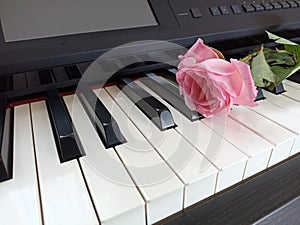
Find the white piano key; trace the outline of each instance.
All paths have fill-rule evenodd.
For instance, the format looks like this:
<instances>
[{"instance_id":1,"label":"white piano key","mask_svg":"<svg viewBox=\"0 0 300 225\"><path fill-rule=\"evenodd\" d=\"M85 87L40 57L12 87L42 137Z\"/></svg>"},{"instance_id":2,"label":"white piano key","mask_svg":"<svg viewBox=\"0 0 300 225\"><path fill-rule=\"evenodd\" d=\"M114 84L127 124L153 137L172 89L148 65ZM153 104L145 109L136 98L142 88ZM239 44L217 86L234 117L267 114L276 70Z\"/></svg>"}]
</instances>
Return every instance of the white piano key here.
<instances>
[{"instance_id":1,"label":"white piano key","mask_svg":"<svg viewBox=\"0 0 300 225\"><path fill-rule=\"evenodd\" d=\"M244 176L244 179L249 177L267 168L269 159L274 146L261 137L234 120L229 117L224 118L216 117L214 118L206 118L201 121L212 129L217 132L221 135L227 140L243 152L249 157L248 160L247 165Z\"/></svg>"},{"instance_id":2,"label":"white piano key","mask_svg":"<svg viewBox=\"0 0 300 225\"><path fill-rule=\"evenodd\" d=\"M147 217L148 224L153 224L181 210L182 210L183 200L183 184L170 168L163 160L160 156L118 106L104 89L99 89L96 92L99 98L107 108L116 120L127 142L121 145L115 147L120 157L135 181L146 201Z\"/></svg>"},{"instance_id":3,"label":"white piano key","mask_svg":"<svg viewBox=\"0 0 300 225\"><path fill-rule=\"evenodd\" d=\"M214 132L206 126L200 121L196 121L192 122L184 117L183 115L176 111L173 107L163 100L152 91L143 84L138 81L136 82L145 89L152 95L156 97L161 101L168 106L168 107L172 112L175 121L177 125L176 130L187 139L207 158L219 169L218 179L216 187L216 191L218 192L232 185L237 183L243 179L243 175L245 170L248 157L227 141L221 136Z\"/></svg>"},{"instance_id":4,"label":"white piano key","mask_svg":"<svg viewBox=\"0 0 300 225\"><path fill-rule=\"evenodd\" d=\"M287 91L281 94L295 100L296 101L300 102L300 89L298 84L294 82L288 81L290 80L286 80L282 83L284 84L284 89Z\"/></svg>"},{"instance_id":5,"label":"white piano key","mask_svg":"<svg viewBox=\"0 0 300 225\"><path fill-rule=\"evenodd\" d=\"M184 207L187 207L208 197L214 194L216 182L216 179L218 171L214 165L213 165L177 132L173 129L166 130L162 132L131 102L124 93L120 91L117 87L109 87L106 89L130 119L145 137L155 148L163 158L177 174L184 183L185 187L184 200Z\"/></svg>"},{"instance_id":6,"label":"white piano key","mask_svg":"<svg viewBox=\"0 0 300 225\"><path fill-rule=\"evenodd\" d=\"M300 102L298 102L293 99L286 96L282 94L278 95L275 95L266 91L265 90L264 94L268 101L275 105L276 105L285 110L298 116L299 118L300 114ZM295 141L293 148L290 153L290 155L296 154L296 153L300 151L300 143L299 141ZM283 117L287 116L284 113Z\"/></svg>"},{"instance_id":7,"label":"white piano key","mask_svg":"<svg viewBox=\"0 0 300 225\"><path fill-rule=\"evenodd\" d=\"M241 106L236 106L230 111L229 117L237 121L245 126L275 146L272 151L271 156L269 160L268 166L271 166L285 159L289 156L290 151L292 148L296 134L271 121L271 120L265 118L253 111L245 107Z\"/></svg>"},{"instance_id":8,"label":"white piano key","mask_svg":"<svg viewBox=\"0 0 300 225\"><path fill-rule=\"evenodd\" d=\"M291 150L291 153L294 154L300 151L300 117L288 111L273 104L267 100L259 103L259 105L250 109L269 119L287 129L296 134L297 136L295 140L294 144Z\"/></svg>"},{"instance_id":9,"label":"white piano key","mask_svg":"<svg viewBox=\"0 0 300 225\"><path fill-rule=\"evenodd\" d=\"M298 102L282 94L276 95L271 93L267 91L263 91L264 95L268 101L288 111L297 115L300 115L300 102ZM300 100L300 95L299 98Z\"/></svg>"},{"instance_id":10,"label":"white piano key","mask_svg":"<svg viewBox=\"0 0 300 225\"><path fill-rule=\"evenodd\" d=\"M83 148L86 154L86 156L80 158L80 163L95 206L101 222L101 224L106 225L129 224L138 225L146 224L145 204L140 194L113 148L105 149L97 133L89 119L77 97L73 95L64 97L67 108L72 118L73 124L81 142Z\"/></svg>"},{"instance_id":11,"label":"white piano key","mask_svg":"<svg viewBox=\"0 0 300 225\"><path fill-rule=\"evenodd\" d=\"M37 165L39 174L40 188L43 210L43 215L45 224L54 225L58 224L71 225L83 225L87 224L94 225L99 224L96 214L83 179L77 160L72 160L61 164L58 156L47 109L45 102L41 100L41 102L32 103L31 108L33 132L34 142L36 151Z\"/></svg>"},{"instance_id":12,"label":"white piano key","mask_svg":"<svg viewBox=\"0 0 300 225\"><path fill-rule=\"evenodd\" d=\"M288 80L285 80L281 83L283 83L284 87L289 86L293 87L297 89L300 89L300 84L299 83Z\"/></svg>"},{"instance_id":13,"label":"white piano key","mask_svg":"<svg viewBox=\"0 0 300 225\"><path fill-rule=\"evenodd\" d=\"M42 224L41 209L36 170L34 150L31 128L31 122L29 106L28 104L25 105L14 107L14 141L13 164L13 179L0 183L0 225L12 225L16 224L29 225L37 225Z\"/></svg>"},{"instance_id":14,"label":"white piano key","mask_svg":"<svg viewBox=\"0 0 300 225\"><path fill-rule=\"evenodd\" d=\"M268 142L243 126L242 125L227 117L223 117L205 118L200 121L196 121L192 122L188 120L180 114L170 105L167 106L171 109L173 115L177 114L179 118L175 119L177 123L181 123L177 128L177 129L183 126L187 126L187 129L180 131L193 143L195 142L189 138L193 136L192 133L198 130L200 136L198 142L203 145L198 144L197 146L200 148L208 148L204 146L209 146L209 143L205 144L210 137L206 135L212 132L211 129L221 136L214 135L214 138L223 138L229 142L236 147L247 156L248 156L247 163L243 178L249 177L267 168L268 163L273 146ZM233 156L237 149L232 148L231 150L233 153L228 153ZM210 128L208 128L201 123L203 123ZM163 103L167 105L169 103L165 102ZM152 95L156 93L151 92Z\"/></svg>"}]
</instances>

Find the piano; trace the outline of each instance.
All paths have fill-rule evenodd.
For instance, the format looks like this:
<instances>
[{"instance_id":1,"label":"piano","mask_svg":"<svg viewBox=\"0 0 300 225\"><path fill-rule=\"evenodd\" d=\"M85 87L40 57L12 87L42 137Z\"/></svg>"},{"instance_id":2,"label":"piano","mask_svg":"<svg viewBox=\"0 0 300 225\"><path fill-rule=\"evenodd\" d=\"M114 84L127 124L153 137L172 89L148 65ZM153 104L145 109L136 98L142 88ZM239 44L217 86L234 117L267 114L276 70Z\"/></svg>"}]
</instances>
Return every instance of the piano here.
<instances>
[{"instance_id":1,"label":"piano","mask_svg":"<svg viewBox=\"0 0 300 225\"><path fill-rule=\"evenodd\" d=\"M226 58L239 58L263 44L267 47L277 47L266 35L265 29L296 42L300 41L300 1L296 0L229 0L225 1L217 0L126 0L44 1L30 0L20 1L0 1L1 34L0 40L0 225L44 225L149 224L275 224L273 217L280 221L287 217L297 219L297 212L278 219L276 212L290 207L300 196L300 81L298 73L282 83L281 90L277 93L261 90L263 95L257 107L234 106L227 118L206 118L186 108L175 81L177 55L182 54L200 37L209 45L223 52Z\"/></svg>"}]
</instances>

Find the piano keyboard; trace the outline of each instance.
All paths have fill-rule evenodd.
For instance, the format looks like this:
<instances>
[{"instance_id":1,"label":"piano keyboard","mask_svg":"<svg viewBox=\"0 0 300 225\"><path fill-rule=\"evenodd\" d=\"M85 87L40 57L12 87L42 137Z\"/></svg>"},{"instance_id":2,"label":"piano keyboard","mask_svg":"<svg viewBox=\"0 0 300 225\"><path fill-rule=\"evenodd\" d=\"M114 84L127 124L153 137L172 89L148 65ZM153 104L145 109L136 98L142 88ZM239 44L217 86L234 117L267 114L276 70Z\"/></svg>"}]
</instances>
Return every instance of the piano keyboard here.
<instances>
[{"instance_id":1,"label":"piano keyboard","mask_svg":"<svg viewBox=\"0 0 300 225\"><path fill-rule=\"evenodd\" d=\"M67 95L58 99L64 107L60 113L53 113L53 107L59 109L62 105L53 105L50 98L1 110L4 117L1 123L1 140L0 173L7 177L0 184L0 225L21 224L29 225L42 224L86 225L103 224L154 224L164 219L220 192L300 152L300 84L289 81L284 82L285 92L278 96L264 91L266 99L259 102L259 106L254 108L234 106L228 118L205 118L193 121L188 118L186 111L179 108L182 104L171 101L180 101L179 97L167 99L168 91L160 93L152 90L151 86L141 79L132 82L151 97L151 101L143 103L143 107L151 107L152 112L158 112L157 104L151 103L158 102L169 110L176 126L168 129L160 129L157 120L153 122L145 110L141 110L141 105L136 104L121 87L111 86L93 90L97 99L108 112L107 117L113 118L114 124L106 130L101 114L90 115L87 107L88 101L84 102L79 95ZM116 137L123 138L121 142L111 146L107 145L105 135L109 135L108 129L117 132ZM61 127L59 118L68 118L73 130L69 132L64 129L68 124ZM70 144L62 144L67 133L70 142L76 139L77 146ZM13 133L12 146L9 143L7 131ZM11 151L13 160L10 168L7 152ZM175 84L165 79L171 89L177 88ZM71 146L80 150L74 152L67 150ZM64 157L66 152L74 155ZM162 120L165 114L160 113Z\"/></svg>"}]
</instances>

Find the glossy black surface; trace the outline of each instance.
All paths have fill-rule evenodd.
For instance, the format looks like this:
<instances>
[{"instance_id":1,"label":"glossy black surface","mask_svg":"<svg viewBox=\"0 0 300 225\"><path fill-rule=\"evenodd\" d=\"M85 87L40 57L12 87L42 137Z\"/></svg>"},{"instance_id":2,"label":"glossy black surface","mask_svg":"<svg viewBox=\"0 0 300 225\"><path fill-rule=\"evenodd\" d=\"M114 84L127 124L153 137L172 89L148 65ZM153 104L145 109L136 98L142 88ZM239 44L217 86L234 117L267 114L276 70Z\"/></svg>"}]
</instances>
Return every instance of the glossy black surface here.
<instances>
[{"instance_id":1,"label":"glossy black surface","mask_svg":"<svg viewBox=\"0 0 300 225\"><path fill-rule=\"evenodd\" d=\"M203 38L207 44L225 40L247 38L254 35L264 34L265 29L274 32L285 30L290 30L294 38L299 39L295 32L300 26L299 18L300 8L298 2L296 7L283 8L279 3L276 3L281 7L275 11L275 6L270 10L255 10L255 6L250 12L245 12L242 8L243 5L252 5L236 0L228 0L225 2L221 0L211 0L198 2L198 0L148 0L159 26L156 26L106 31L63 36L50 38L44 38L33 40L5 43L2 28L0 28L0 75L23 72L50 67L72 64L94 60L102 54L111 49L126 43L143 40L161 40L168 41L188 47L192 45L198 37ZM193 17L190 9L197 8L198 14L202 17ZM214 16L209 8L215 7L219 16ZM241 13L236 13L232 10L232 6L238 6ZM255 1L256 4L272 2L270 1ZM149 50L141 46L140 50L146 52ZM222 8L228 9L225 12Z\"/></svg>"},{"instance_id":2,"label":"glossy black surface","mask_svg":"<svg viewBox=\"0 0 300 225\"><path fill-rule=\"evenodd\" d=\"M198 113L198 112L190 110L186 105L184 100L182 96L179 94L179 90L177 86L169 82L165 79L156 75L153 73L145 73L146 77L140 80L145 84L162 98L166 101L186 117L190 120L193 121L203 118L203 116Z\"/></svg>"},{"instance_id":3,"label":"glossy black surface","mask_svg":"<svg viewBox=\"0 0 300 225\"><path fill-rule=\"evenodd\" d=\"M82 156L82 153L76 141L75 133L73 129L69 115L66 109L62 100L57 91L53 90L47 92L47 106L50 118L55 139L57 147L58 154L61 162L65 162Z\"/></svg>"},{"instance_id":4,"label":"glossy black surface","mask_svg":"<svg viewBox=\"0 0 300 225\"><path fill-rule=\"evenodd\" d=\"M100 137L105 147L108 148L124 143L126 141L120 130L118 125L114 118L103 104L97 97L90 87L86 86L88 85L81 84L77 94L85 109L90 119L97 130L98 134Z\"/></svg>"},{"instance_id":5,"label":"glossy black surface","mask_svg":"<svg viewBox=\"0 0 300 225\"><path fill-rule=\"evenodd\" d=\"M290 80L299 84L300 84L300 72L298 72L294 74L288 78Z\"/></svg>"},{"instance_id":6,"label":"glossy black surface","mask_svg":"<svg viewBox=\"0 0 300 225\"><path fill-rule=\"evenodd\" d=\"M258 87L257 86L257 91L258 91L255 101L257 101L265 99L264 95L263 94L262 88Z\"/></svg>"},{"instance_id":7,"label":"glossy black surface","mask_svg":"<svg viewBox=\"0 0 300 225\"><path fill-rule=\"evenodd\" d=\"M284 86L281 82L280 84L273 88L274 89L269 92L271 92L277 95L277 94L281 94L281 93L285 92Z\"/></svg>"},{"instance_id":8,"label":"glossy black surface","mask_svg":"<svg viewBox=\"0 0 300 225\"><path fill-rule=\"evenodd\" d=\"M171 113L167 107L162 103L152 96L131 79L129 78L124 78L118 86L145 115L161 130L165 130L170 128L174 128L176 125L174 121Z\"/></svg>"},{"instance_id":9,"label":"glossy black surface","mask_svg":"<svg viewBox=\"0 0 300 225\"><path fill-rule=\"evenodd\" d=\"M2 100L0 100L0 182L7 180L11 178L12 178L12 168L13 164L12 160L13 154L13 109L9 108L11 109L6 110L6 101Z\"/></svg>"}]
</instances>

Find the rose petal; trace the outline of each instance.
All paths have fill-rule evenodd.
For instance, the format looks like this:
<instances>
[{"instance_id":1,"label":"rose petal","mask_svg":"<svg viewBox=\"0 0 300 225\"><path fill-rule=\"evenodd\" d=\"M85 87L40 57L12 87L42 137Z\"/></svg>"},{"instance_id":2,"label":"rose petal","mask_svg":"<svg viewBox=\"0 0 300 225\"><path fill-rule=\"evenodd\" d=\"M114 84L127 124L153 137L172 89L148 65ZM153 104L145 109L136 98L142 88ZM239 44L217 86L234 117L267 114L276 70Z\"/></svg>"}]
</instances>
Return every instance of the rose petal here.
<instances>
[{"instance_id":1,"label":"rose petal","mask_svg":"<svg viewBox=\"0 0 300 225\"><path fill-rule=\"evenodd\" d=\"M258 106L257 102L254 101L257 95L257 90L251 75L250 66L247 64L243 62L239 61L235 59L231 59L230 61L239 73L243 79L243 87L241 93L238 97L234 99L233 103L248 106Z\"/></svg>"},{"instance_id":2,"label":"rose petal","mask_svg":"<svg viewBox=\"0 0 300 225\"><path fill-rule=\"evenodd\" d=\"M183 59L182 59L178 66L178 68L179 70L186 67L190 67L195 66L196 62L196 59L192 57L188 57Z\"/></svg>"},{"instance_id":3,"label":"rose petal","mask_svg":"<svg viewBox=\"0 0 300 225\"><path fill-rule=\"evenodd\" d=\"M204 44L202 39L199 38L193 46L188 50L186 54L182 56L181 54L178 59L182 60L189 57L195 58L196 62L201 62L208 59L213 58L218 58L218 55L209 47Z\"/></svg>"},{"instance_id":4,"label":"rose petal","mask_svg":"<svg viewBox=\"0 0 300 225\"><path fill-rule=\"evenodd\" d=\"M216 86L224 88L223 89L223 91L225 91L230 94L231 97L235 98L241 94L243 83L241 75L237 71L235 67L230 63L224 60L214 59L210 59L203 62L201 63L207 68L207 72L210 77L210 79L216 83Z\"/></svg>"},{"instance_id":5,"label":"rose petal","mask_svg":"<svg viewBox=\"0 0 300 225\"><path fill-rule=\"evenodd\" d=\"M207 71L213 74L219 75L222 76L228 76L232 74L234 72L235 68L227 61L220 59L208 59L204 61L201 64Z\"/></svg>"}]
</instances>

